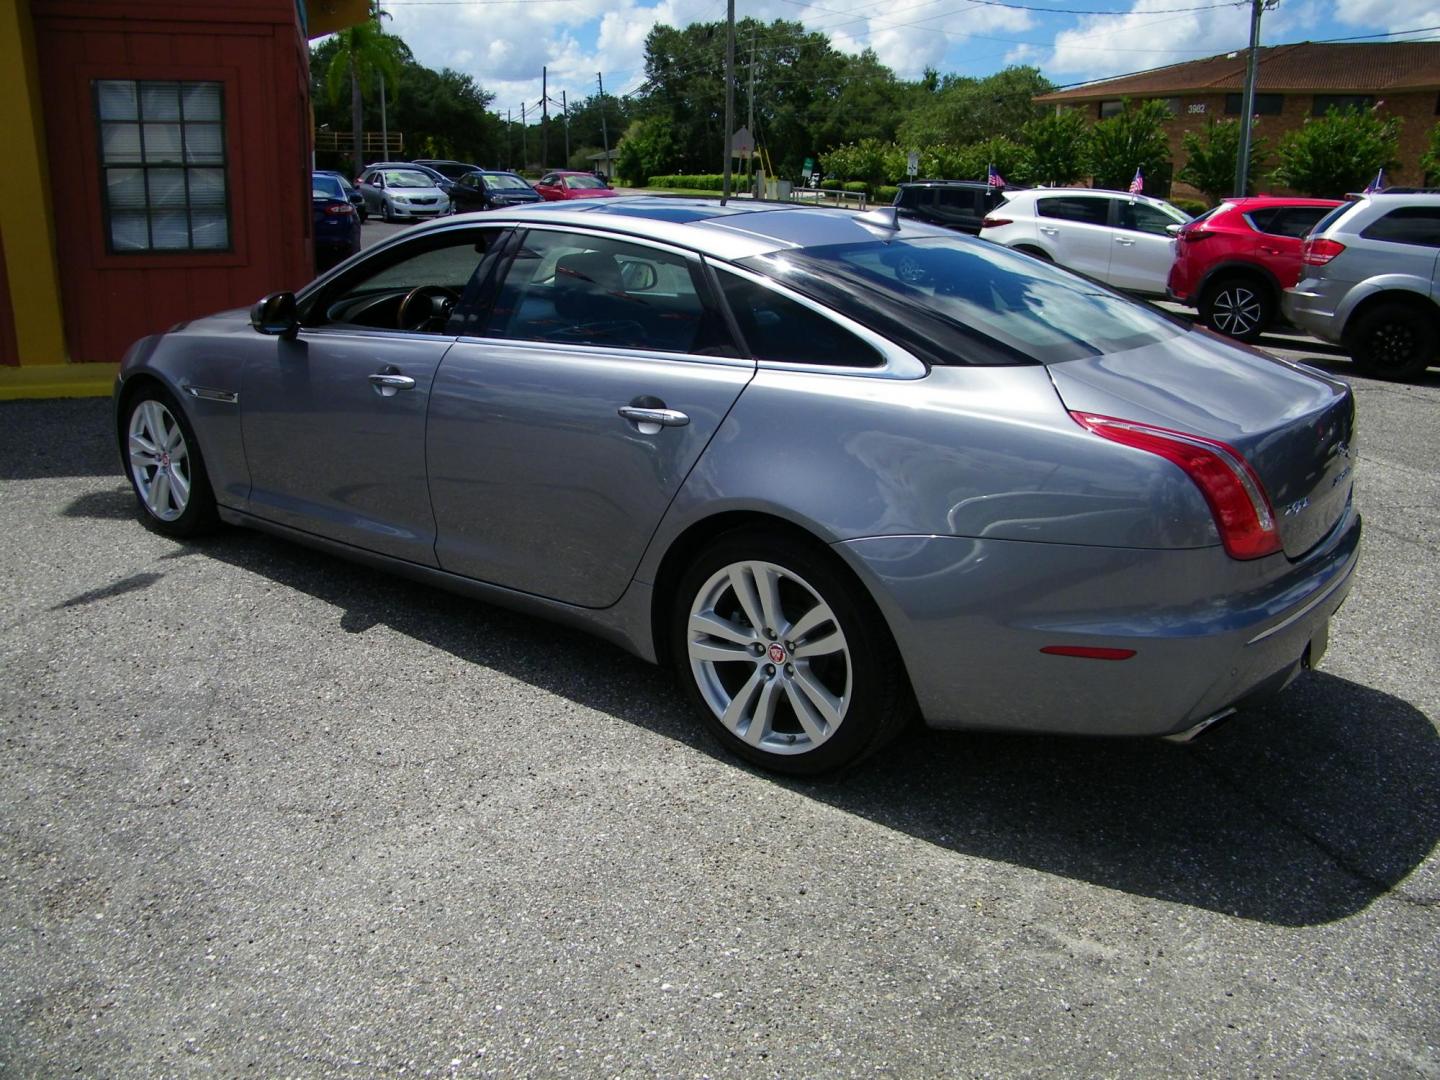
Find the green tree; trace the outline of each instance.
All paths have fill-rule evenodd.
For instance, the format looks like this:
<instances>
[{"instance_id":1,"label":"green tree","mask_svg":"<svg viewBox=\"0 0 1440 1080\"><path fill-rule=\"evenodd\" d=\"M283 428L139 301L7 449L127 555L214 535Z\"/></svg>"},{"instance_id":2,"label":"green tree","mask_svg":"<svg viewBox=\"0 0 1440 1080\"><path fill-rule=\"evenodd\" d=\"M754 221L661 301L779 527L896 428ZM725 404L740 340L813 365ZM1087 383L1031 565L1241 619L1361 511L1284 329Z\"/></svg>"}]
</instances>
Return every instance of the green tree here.
<instances>
[{"instance_id":1,"label":"green tree","mask_svg":"<svg viewBox=\"0 0 1440 1080\"><path fill-rule=\"evenodd\" d=\"M1396 169L1400 123L1399 118L1382 119L1369 110L1343 110L1331 109L1325 117L1311 120L1282 138L1278 152L1278 165L1272 175L1277 183L1314 197L1340 197L1348 192L1361 190L1382 168Z\"/></svg>"},{"instance_id":2,"label":"green tree","mask_svg":"<svg viewBox=\"0 0 1440 1080\"><path fill-rule=\"evenodd\" d=\"M1027 123L1043 115L1044 107L1035 105L1033 98L1054 88L1035 67L1020 65L1007 68L983 79L947 76L932 90L933 80L914 85L906 116L899 126L898 139L902 145L917 147L942 144L967 145L996 136L1013 136Z\"/></svg>"},{"instance_id":3,"label":"green tree","mask_svg":"<svg viewBox=\"0 0 1440 1080\"><path fill-rule=\"evenodd\" d=\"M1088 133L1084 118L1079 110L1067 109L1031 121L1020 128L1020 141L1027 151L1027 166L1031 182L1053 185L1071 185L1085 176L1085 158Z\"/></svg>"},{"instance_id":4,"label":"green tree","mask_svg":"<svg viewBox=\"0 0 1440 1080\"><path fill-rule=\"evenodd\" d=\"M1241 131L1239 120L1217 121L1211 118L1202 131L1184 133L1182 144L1187 160L1176 177L1200 191L1212 203L1217 203L1227 195L1233 194ZM1255 137L1252 130L1247 177L1247 194L1252 194L1269 152L1268 141Z\"/></svg>"},{"instance_id":5,"label":"green tree","mask_svg":"<svg viewBox=\"0 0 1440 1080\"><path fill-rule=\"evenodd\" d=\"M619 143L616 170L621 179L629 186L646 187L651 175L666 175L678 171L674 167L677 152L670 124L664 116L658 114L633 122Z\"/></svg>"},{"instance_id":6,"label":"green tree","mask_svg":"<svg viewBox=\"0 0 1440 1080\"><path fill-rule=\"evenodd\" d=\"M350 100L350 112L355 172L363 163L363 103L366 90L378 85L378 78L384 78L392 96L398 96L400 65L410 54L403 41L397 37L384 34L380 26L378 4L372 8L372 18L338 32L326 75L325 89L332 104L339 103L348 89Z\"/></svg>"},{"instance_id":7,"label":"green tree","mask_svg":"<svg viewBox=\"0 0 1440 1080\"><path fill-rule=\"evenodd\" d=\"M1440 182L1440 122L1431 128L1428 139L1428 147L1420 159L1420 166L1425 184L1432 185Z\"/></svg>"},{"instance_id":8,"label":"green tree","mask_svg":"<svg viewBox=\"0 0 1440 1080\"><path fill-rule=\"evenodd\" d=\"M1167 192L1172 168L1165 127L1172 118L1166 104L1153 98L1133 105L1127 98L1120 113L1097 123L1091 131L1087 147L1086 164L1096 188L1126 190L1138 168L1144 172L1147 193Z\"/></svg>"},{"instance_id":9,"label":"green tree","mask_svg":"<svg viewBox=\"0 0 1440 1080\"><path fill-rule=\"evenodd\" d=\"M1029 155L1022 145L1004 136L996 136L966 146L961 150L957 164L958 174L950 178L985 180L992 166L1008 184L1027 184L1031 182Z\"/></svg>"}]
</instances>

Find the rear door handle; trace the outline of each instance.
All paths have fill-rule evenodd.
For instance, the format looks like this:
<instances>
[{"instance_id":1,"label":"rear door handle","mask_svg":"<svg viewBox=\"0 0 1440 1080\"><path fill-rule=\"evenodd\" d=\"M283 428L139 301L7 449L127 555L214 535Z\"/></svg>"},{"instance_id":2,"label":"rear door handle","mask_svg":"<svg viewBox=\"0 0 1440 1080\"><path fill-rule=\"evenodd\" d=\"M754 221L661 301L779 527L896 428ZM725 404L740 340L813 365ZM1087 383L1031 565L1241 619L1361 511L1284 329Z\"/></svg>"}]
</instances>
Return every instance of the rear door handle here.
<instances>
[{"instance_id":1,"label":"rear door handle","mask_svg":"<svg viewBox=\"0 0 1440 1080\"><path fill-rule=\"evenodd\" d=\"M1125 246L1133 246L1135 242L1133 239L1121 237L1116 237L1116 243Z\"/></svg>"},{"instance_id":2,"label":"rear door handle","mask_svg":"<svg viewBox=\"0 0 1440 1080\"><path fill-rule=\"evenodd\" d=\"M416 384L414 378L396 373L384 372L369 375L369 380L377 392L384 397L393 397L399 390L413 390Z\"/></svg>"},{"instance_id":3,"label":"rear door handle","mask_svg":"<svg viewBox=\"0 0 1440 1080\"><path fill-rule=\"evenodd\" d=\"M1054 236L1059 235L1059 229L1055 227L1048 227L1042 226L1039 231L1045 235Z\"/></svg>"},{"instance_id":4,"label":"rear door handle","mask_svg":"<svg viewBox=\"0 0 1440 1080\"><path fill-rule=\"evenodd\" d=\"M663 427L678 427L688 425L690 419L687 414L667 408L650 408L634 406L625 406L618 409L618 415L636 424L641 434L656 434Z\"/></svg>"}]
</instances>

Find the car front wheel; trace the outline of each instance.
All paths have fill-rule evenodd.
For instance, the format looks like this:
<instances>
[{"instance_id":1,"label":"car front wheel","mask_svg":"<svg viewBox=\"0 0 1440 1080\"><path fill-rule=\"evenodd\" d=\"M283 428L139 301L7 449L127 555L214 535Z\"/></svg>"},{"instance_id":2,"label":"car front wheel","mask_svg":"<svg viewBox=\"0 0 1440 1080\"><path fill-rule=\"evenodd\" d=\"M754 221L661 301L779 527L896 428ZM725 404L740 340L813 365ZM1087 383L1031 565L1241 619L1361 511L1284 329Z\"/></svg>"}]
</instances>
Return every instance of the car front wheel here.
<instances>
[{"instance_id":1,"label":"car front wheel","mask_svg":"<svg viewBox=\"0 0 1440 1080\"><path fill-rule=\"evenodd\" d=\"M215 501L194 433L171 395L156 385L140 389L128 402L123 432L128 475L145 521L158 530L174 536L192 536L211 528L218 520Z\"/></svg>"},{"instance_id":2,"label":"car front wheel","mask_svg":"<svg viewBox=\"0 0 1440 1080\"><path fill-rule=\"evenodd\" d=\"M1274 303L1267 291L1253 281L1242 278L1225 278L1208 286L1202 298L1199 310L1203 323L1217 332L1240 340L1251 341L1259 337L1274 319Z\"/></svg>"},{"instance_id":3,"label":"car front wheel","mask_svg":"<svg viewBox=\"0 0 1440 1080\"><path fill-rule=\"evenodd\" d=\"M913 711L903 664L879 611L831 556L783 535L747 531L724 535L703 553L682 579L675 602L671 643L680 679L699 706L710 730L732 752L767 769L792 774L814 774L844 767L879 749L904 727Z\"/></svg>"},{"instance_id":4,"label":"car front wheel","mask_svg":"<svg viewBox=\"0 0 1440 1080\"><path fill-rule=\"evenodd\" d=\"M1440 339L1434 316L1411 304L1387 302L1374 307L1360 316L1346 336L1346 345L1357 368L1364 374L1382 378L1402 379L1417 376L1436 360Z\"/></svg>"}]
</instances>

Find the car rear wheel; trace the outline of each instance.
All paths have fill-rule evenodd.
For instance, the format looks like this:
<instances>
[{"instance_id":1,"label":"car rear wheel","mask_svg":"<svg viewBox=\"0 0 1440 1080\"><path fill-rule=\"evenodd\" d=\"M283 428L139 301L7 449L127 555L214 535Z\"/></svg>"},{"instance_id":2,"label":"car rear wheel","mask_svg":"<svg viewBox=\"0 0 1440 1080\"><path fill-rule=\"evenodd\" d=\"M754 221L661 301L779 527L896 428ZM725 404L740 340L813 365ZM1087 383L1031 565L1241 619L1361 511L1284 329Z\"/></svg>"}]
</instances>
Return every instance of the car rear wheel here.
<instances>
[{"instance_id":1,"label":"car rear wheel","mask_svg":"<svg viewBox=\"0 0 1440 1080\"><path fill-rule=\"evenodd\" d=\"M1346 336L1346 346L1356 366L1362 373L1382 378L1404 379L1419 375L1435 360L1440 349L1440 338L1434 317L1416 306L1387 302L1374 307L1360 316Z\"/></svg>"},{"instance_id":2,"label":"car rear wheel","mask_svg":"<svg viewBox=\"0 0 1440 1080\"><path fill-rule=\"evenodd\" d=\"M157 530L175 536L193 536L214 526L218 520L215 500L194 433L172 396L159 386L147 386L128 401L123 432L127 471L144 519Z\"/></svg>"},{"instance_id":3,"label":"car rear wheel","mask_svg":"<svg viewBox=\"0 0 1440 1080\"><path fill-rule=\"evenodd\" d=\"M850 765L885 745L908 722L912 709L902 661L877 609L832 557L792 538L766 532L746 531L726 535L703 552L680 582L673 613L671 642L679 677L700 708L710 730L732 752L767 769L792 774L816 774Z\"/></svg>"},{"instance_id":4,"label":"car rear wheel","mask_svg":"<svg viewBox=\"0 0 1440 1080\"><path fill-rule=\"evenodd\" d=\"M1241 277L1221 278L1207 286L1200 303L1199 312L1204 324L1219 333L1244 341L1254 341L1273 321L1275 309L1274 301L1268 290L1252 279Z\"/></svg>"}]
</instances>

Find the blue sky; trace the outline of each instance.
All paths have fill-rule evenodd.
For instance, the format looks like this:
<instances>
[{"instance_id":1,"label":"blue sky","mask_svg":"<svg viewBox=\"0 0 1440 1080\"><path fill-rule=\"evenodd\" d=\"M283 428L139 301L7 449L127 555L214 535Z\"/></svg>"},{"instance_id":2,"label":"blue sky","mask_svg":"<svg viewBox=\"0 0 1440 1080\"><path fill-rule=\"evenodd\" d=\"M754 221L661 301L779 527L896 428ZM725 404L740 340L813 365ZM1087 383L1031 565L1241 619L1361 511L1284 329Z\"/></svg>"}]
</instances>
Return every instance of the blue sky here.
<instances>
[{"instance_id":1,"label":"blue sky","mask_svg":"<svg viewBox=\"0 0 1440 1080\"><path fill-rule=\"evenodd\" d=\"M983 76L1015 63L1034 64L1057 85L1137 71L1246 47L1251 3L1203 0L736 0L736 18L788 19L829 35L837 48L853 53L871 47L900 77L915 78L929 65L944 73ZM644 37L657 22L677 26L725 19L726 0L388 0L386 28L403 37L423 64L465 71L497 96L492 108L519 116L521 103L537 108L541 95L541 68L548 65L550 98L559 102L561 89L574 101L596 91L595 73L603 71L607 93L624 94L644 82ZM1440 40L1440 0L1281 0L1262 20L1262 45L1341 38L1432 28L1407 39Z\"/></svg>"}]
</instances>

